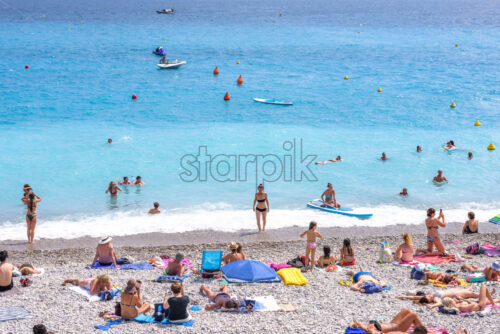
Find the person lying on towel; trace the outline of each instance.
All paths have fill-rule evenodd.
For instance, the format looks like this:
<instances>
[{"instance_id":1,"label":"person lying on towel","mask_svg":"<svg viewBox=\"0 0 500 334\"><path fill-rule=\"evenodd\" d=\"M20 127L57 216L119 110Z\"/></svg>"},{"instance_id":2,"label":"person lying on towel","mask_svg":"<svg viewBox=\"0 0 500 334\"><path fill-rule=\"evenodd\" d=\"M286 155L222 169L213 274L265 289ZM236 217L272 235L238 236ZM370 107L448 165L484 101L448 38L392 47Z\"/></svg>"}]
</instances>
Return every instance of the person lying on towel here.
<instances>
[{"instance_id":1,"label":"person lying on towel","mask_svg":"<svg viewBox=\"0 0 500 334\"><path fill-rule=\"evenodd\" d=\"M491 266L487 266L483 268L475 265L468 266L470 265L465 264L460 268L463 270L465 270L472 273L480 272L484 274L485 279L488 281L495 281L500 279L500 261L497 260L492 263Z\"/></svg>"},{"instance_id":2,"label":"person lying on towel","mask_svg":"<svg viewBox=\"0 0 500 334\"><path fill-rule=\"evenodd\" d=\"M223 308L228 309L239 309L239 304L237 300L231 298L228 293L228 289L226 284L221 288L219 293L214 293L203 284L202 284L200 288L200 292L206 295L213 304L209 304L205 306L205 310L219 309Z\"/></svg>"},{"instance_id":3,"label":"person lying on towel","mask_svg":"<svg viewBox=\"0 0 500 334\"><path fill-rule=\"evenodd\" d=\"M478 298L480 294L473 291L472 286L467 288L455 288L443 290L437 290L426 293L421 291L417 291L415 295L403 296L397 296L396 299L400 299L413 300L414 303L418 305L424 305L429 309L439 307L443 305L443 299L447 297L456 298L466 299L471 298Z\"/></svg>"},{"instance_id":4,"label":"person lying on towel","mask_svg":"<svg viewBox=\"0 0 500 334\"><path fill-rule=\"evenodd\" d=\"M66 279L62 285L71 284L78 286L84 289L88 290L91 295L99 295L103 292L112 290L112 285L110 279L108 275L100 275L96 277L92 275L90 279L82 280L74 278Z\"/></svg>"},{"instance_id":5,"label":"person lying on towel","mask_svg":"<svg viewBox=\"0 0 500 334\"><path fill-rule=\"evenodd\" d=\"M112 244L111 243L112 238L108 236L100 240L98 245L96 249L96 254L93 261L91 266L93 267L98 259L101 266L109 266L113 264L116 268L118 268L116 255Z\"/></svg>"},{"instance_id":6,"label":"person lying on towel","mask_svg":"<svg viewBox=\"0 0 500 334\"><path fill-rule=\"evenodd\" d=\"M371 272L366 272L361 265L359 273L351 270L346 273L352 277L354 284L350 288L355 291L359 291L363 293L370 293L364 288L369 285L372 286L380 286L380 292L386 284L380 282Z\"/></svg>"},{"instance_id":7,"label":"person lying on towel","mask_svg":"<svg viewBox=\"0 0 500 334\"><path fill-rule=\"evenodd\" d=\"M433 271L426 269L424 269L424 273L426 274L426 278L434 281L435 284L442 284L446 285L453 284L460 284L457 277L450 274L439 272Z\"/></svg>"},{"instance_id":8,"label":"person lying on towel","mask_svg":"<svg viewBox=\"0 0 500 334\"><path fill-rule=\"evenodd\" d=\"M357 321L352 323L351 327L361 328L370 333L407 333L407 331L413 324L415 327L413 333L416 334L435 333L431 331L428 331L422 323L417 314L411 311L407 308L403 308L389 323L379 322L372 320L369 324L365 324L361 322Z\"/></svg>"}]
</instances>

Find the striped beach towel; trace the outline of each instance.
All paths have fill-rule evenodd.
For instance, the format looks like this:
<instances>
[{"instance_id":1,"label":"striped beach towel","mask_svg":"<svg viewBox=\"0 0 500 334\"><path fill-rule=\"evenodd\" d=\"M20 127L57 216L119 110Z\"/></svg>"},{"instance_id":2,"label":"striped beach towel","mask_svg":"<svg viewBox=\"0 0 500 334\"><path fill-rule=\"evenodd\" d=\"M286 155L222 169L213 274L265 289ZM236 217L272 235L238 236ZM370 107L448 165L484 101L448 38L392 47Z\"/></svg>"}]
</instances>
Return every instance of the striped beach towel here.
<instances>
[{"instance_id":1,"label":"striped beach towel","mask_svg":"<svg viewBox=\"0 0 500 334\"><path fill-rule=\"evenodd\" d=\"M30 312L28 311L23 307L19 306L14 307L0 308L0 322L11 320L12 320L22 319L30 317Z\"/></svg>"},{"instance_id":2,"label":"striped beach towel","mask_svg":"<svg viewBox=\"0 0 500 334\"><path fill-rule=\"evenodd\" d=\"M489 222L496 224L500 224L500 214L490 219Z\"/></svg>"}]
</instances>

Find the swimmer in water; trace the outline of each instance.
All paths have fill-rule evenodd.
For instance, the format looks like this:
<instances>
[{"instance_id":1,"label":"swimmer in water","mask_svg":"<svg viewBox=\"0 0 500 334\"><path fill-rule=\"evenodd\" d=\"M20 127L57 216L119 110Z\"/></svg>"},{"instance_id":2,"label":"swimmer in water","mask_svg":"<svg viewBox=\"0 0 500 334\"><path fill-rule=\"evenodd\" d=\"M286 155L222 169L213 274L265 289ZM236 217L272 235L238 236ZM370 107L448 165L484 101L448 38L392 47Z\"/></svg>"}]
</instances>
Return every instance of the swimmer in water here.
<instances>
[{"instance_id":1,"label":"swimmer in water","mask_svg":"<svg viewBox=\"0 0 500 334\"><path fill-rule=\"evenodd\" d=\"M144 181L143 183L142 180L141 176L137 176L135 181L131 184L136 185L145 185Z\"/></svg>"},{"instance_id":2,"label":"swimmer in water","mask_svg":"<svg viewBox=\"0 0 500 334\"><path fill-rule=\"evenodd\" d=\"M154 202L154 206L153 208L149 210L149 214L157 214L161 213L161 210L159 208L159 204L158 202Z\"/></svg>"},{"instance_id":3,"label":"swimmer in water","mask_svg":"<svg viewBox=\"0 0 500 334\"><path fill-rule=\"evenodd\" d=\"M130 185L131 183L129 180L129 178L125 176L124 178L123 176L123 179L121 183L123 185Z\"/></svg>"},{"instance_id":4,"label":"swimmer in water","mask_svg":"<svg viewBox=\"0 0 500 334\"><path fill-rule=\"evenodd\" d=\"M335 192L331 183L327 183L327 189L325 190L321 196L322 202L323 200L323 205L321 206L327 206L337 208L341 206L341 204L336 201Z\"/></svg>"},{"instance_id":5,"label":"swimmer in water","mask_svg":"<svg viewBox=\"0 0 500 334\"><path fill-rule=\"evenodd\" d=\"M473 153L472 152L468 152L468 159L471 160L473 159Z\"/></svg>"},{"instance_id":6,"label":"swimmer in water","mask_svg":"<svg viewBox=\"0 0 500 334\"><path fill-rule=\"evenodd\" d=\"M440 183L444 182L449 183L449 182L446 177L442 175L443 171L442 170L438 170L437 172L438 174L433 178L433 182L436 183Z\"/></svg>"},{"instance_id":7,"label":"swimmer in water","mask_svg":"<svg viewBox=\"0 0 500 334\"><path fill-rule=\"evenodd\" d=\"M456 148L456 147L453 140L450 140L450 141L445 144L444 143L444 148L442 150L446 151L450 150L454 148Z\"/></svg>"},{"instance_id":8,"label":"swimmer in water","mask_svg":"<svg viewBox=\"0 0 500 334\"><path fill-rule=\"evenodd\" d=\"M384 161L388 160L388 159L385 152L383 152L381 156L380 160Z\"/></svg>"},{"instance_id":9,"label":"swimmer in water","mask_svg":"<svg viewBox=\"0 0 500 334\"><path fill-rule=\"evenodd\" d=\"M422 151L422 150L421 146L417 146L416 151L417 153L421 153Z\"/></svg>"},{"instance_id":10,"label":"swimmer in water","mask_svg":"<svg viewBox=\"0 0 500 334\"><path fill-rule=\"evenodd\" d=\"M111 181L105 193L110 193L111 196L117 196L118 192L118 191L122 191L122 189L118 187L116 183L113 181Z\"/></svg>"},{"instance_id":11,"label":"swimmer in water","mask_svg":"<svg viewBox=\"0 0 500 334\"><path fill-rule=\"evenodd\" d=\"M341 161L341 157L339 156L338 156L334 159L327 160L325 161L317 162L314 164L319 165L328 163Z\"/></svg>"},{"instance_id":12,"label":"swimmer in water","mask_svg":"<svg viewBox=\"0 0 500 334\"><path fill-rule=\"evenodd\" d=\"M112 144L112 139L110 138L108 138L107 142L109 143L107 144Z\"/></svg>"},{"instance_id":13,"label":"swimmer in water","mask_svg":"<svg viewBox=\"0 0 500 334\"><path fill-rule=\"evenodd\" d=\"M399 195L404 196L408 196L407 188L403 188Z\"/></svg>"}]
</instances>

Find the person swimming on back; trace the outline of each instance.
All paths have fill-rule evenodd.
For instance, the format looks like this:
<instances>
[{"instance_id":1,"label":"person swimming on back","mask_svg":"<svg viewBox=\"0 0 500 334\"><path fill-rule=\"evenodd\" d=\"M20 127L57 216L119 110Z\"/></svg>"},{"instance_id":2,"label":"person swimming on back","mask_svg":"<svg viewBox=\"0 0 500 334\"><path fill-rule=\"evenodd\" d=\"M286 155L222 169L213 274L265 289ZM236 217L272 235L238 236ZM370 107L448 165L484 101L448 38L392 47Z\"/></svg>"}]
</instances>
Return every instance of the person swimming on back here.
<instances>
[{"instance_id":1,"label":"person swimming on back","mask_svg":"<svg viewBox=\"0 0 500 334\"><path fill-rule=\"evenodd\" d=\"M449 183L449 182L446 177L442 175L443 173L443 171L441 169L437 171L438 174L433 178L433 182L436 183L440 183L444 182Z\"/></svg>"},{"instance_id":2,"label":"person swimming on back","mask_svg":"<svg viewBox=\"0 0 500 334\"><path fill-rule=\"evenodd\" d=\"M327 183L327 189L325 190L321 196L321 200L323 201L323 205L321 206L326 206L330 207L337 208L341 206L341 204L336 201L335 192L331 183Z\"/></svg>"},{"instance_id":3,"label":"person swimming on back","mask_svg":"<svg viewBox=\"0 0 500 334\"><path fill-rule=\"evenodd\" d=\"M334 159L326 160L324 161L316 162L315 165L319 165L329 163L341 161L341 156L338 156Z\"/></svg>"},{"instance_id":4,"label":"person swimming on back","mask_svg":"<svg viewBox=\"0 0 500 334\"><path fill-rule=\"evenodd\" d=\"M134 185L145 185L145 184L142 180L141 176L137 176L135 181L131 184Z\"/></svg>"},{"instance_id":5,"label":"person swimming on back","mask_svg":"<svg viewBox=\"0 0 500 334\"><path fill-rule=\"evenodd\" d=\"M471 234L478 233L478 220L475 219L475 213L471 211L471 212L468 213L468 218L470 219L466 221L463 227L462 234Z\"/></svg>"}]
</instances>

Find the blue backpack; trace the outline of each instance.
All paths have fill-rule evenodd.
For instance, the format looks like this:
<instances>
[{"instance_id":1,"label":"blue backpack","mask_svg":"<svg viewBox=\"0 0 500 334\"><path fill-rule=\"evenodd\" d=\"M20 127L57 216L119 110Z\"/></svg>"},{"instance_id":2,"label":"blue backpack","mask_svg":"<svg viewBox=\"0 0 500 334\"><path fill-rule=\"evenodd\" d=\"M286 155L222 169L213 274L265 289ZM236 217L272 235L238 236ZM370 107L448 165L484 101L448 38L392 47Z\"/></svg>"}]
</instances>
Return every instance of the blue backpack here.
<instances>
[{"instance_id":1,"label":"blue backpack","mask_svg":"<svg viewBox=\"0 0 500 334\"><path fill-rule=\"evenodd\" d=\"M425 278L425 273L421 268L416 265L412 269L410 277L412 279L420 280Z\"/></svg>"}]
</instances>

